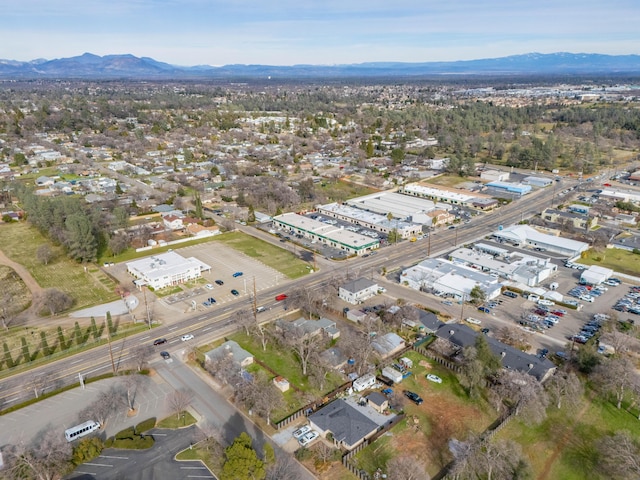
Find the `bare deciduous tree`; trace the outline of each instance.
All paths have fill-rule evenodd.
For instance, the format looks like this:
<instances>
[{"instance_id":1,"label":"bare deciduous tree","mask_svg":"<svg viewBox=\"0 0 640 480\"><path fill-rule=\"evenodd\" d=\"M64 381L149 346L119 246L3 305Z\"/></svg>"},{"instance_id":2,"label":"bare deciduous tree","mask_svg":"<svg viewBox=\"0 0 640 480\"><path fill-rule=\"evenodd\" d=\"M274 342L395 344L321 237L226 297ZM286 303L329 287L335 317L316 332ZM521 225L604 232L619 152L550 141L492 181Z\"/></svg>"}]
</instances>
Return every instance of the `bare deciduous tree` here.
<instances>
[{"instance_id":1,"label":"bare deciduous tree","mask_svg":"<svg viewBox=\"0 0 640 480\"><path fill-rule=\"evenodd\" d=\"M283 345L292 350L300 363L303 375L307 375L309 362L315 353L319 351L320 347L324 342L322 335L312 335L306 332L301 328L290 323L286 322L282 322L281 327L281 333L280 340Z\"/></svg>"},{"instance_id":2,"label":"bare deciduous tree","mask_svg":"<svg viewBox=\"0 0 640 480\"><path fill-rule=\"evenodd\" d=\"M614 349L614 353L619 355L626 353L633 344L637 343L637 339L634 338L626 333L620 331L614 328L611 331L605 332L601 335L600 340L603 343L609 345Z\"/></svg>"},{"instance_id":3,"label":"bare deciduous tree","mask_svg":"<svg viewBox=\"0 0 640 480\"><path fill-rule=\"evenodd\" d=\"M50 313L53 316L69 308L73 305L73 298L66 293L55 288L48 288L42 292L38 301L39 308L46 308Z\"/></svg>"},{"instance_id":4,"label":"bare deciduous tree","mask_svg":"<svg viewBox=\"0 0 640 480\"><path fill-rule=\"evenodd\" d=\"M122 397L127 408L131 411L135 410L135 400L137 393L141 388L145 379L145 377L139 374L135 373L133 374L125 375L121 377L120 385L121 389Z\"/></svg>"},{"instance_id":5,"label":"bare deciduous tree","mask_svg":"<svg viewBox=\"0 0 640 480\"><path fill-rule=\"evenodd\" d=\"M273 411L281 407L283 403L283 398L281 393L265 375L259 375L248 381L244 381L239 384L236 389L236 400L244 404L247 409L251 409L258 415L266 420L268 425L270 424L270 417Z\"/></svg>"},{"instance_id":6,"label":"bare deciduous tree","mask_svg":"<svg viewBox=\"0 0 640 480\"><path fill-rule=\"evenodd\" d=\"M453 466L450 473L453 478L466 479L485 478L489 480L512 480L516 478L529 478L531 468L517 443L509 440L483 440L480 436L472 435L461 447L456 456Z\"/></svg>"},{"instance_id":7,"label":"bare deciduous tree","mask_svg":"<svg viewBox=\"0 0 640 480\"><path fill-rule=\"evenodd\" d=\"M57 480L70 470L70 464L72 453L71 446L58 431L51 429L39 436L31 445L14 445L4 450L6 452L7 470L11 476L7 478L34 478L38 480Z\"/></svg>"},{"instance_id":8,"label":"bare deciduous tree","mask_svg":"<svg viewBox=\"0 0 640 480\"><path fill-rule=\"evenodd\" d=\"M96 399L79 413L78 418L80 422L83 422L92 419L100 423L104 427L108 419L116 410L116 403L112 400L119 395L116 387L112 387L110 390L101 392Z\"/></svg>"},{"instance_id":9,"label":"bare deciduous tree","mask_svg":"<svg viewBox=\"0 0 640 480\"><path fill-rule=\"evenodd\" d=\"M48 265L48 263L52 260L53 256L53 252L51 248L48 244L43 244L38 247L36 253L36 257L39 262L44 265Z\"/></svg>"},{"instance_id":10,"label":"bare deciduous tree","mask_svg":"<svg viewBox=\"0 0 640 480\"><path fill-rule=\"evenodd\" d=\"M153 348L148 345L141 344L134 347L131 351L131 360L134 366L139 373L143 369L145 365L153 353Z\"/></svg>"},{"instance_id":11,"label":"bare deciduous tree","mask_svg":"<svg viewBox=\"0 0 640 480\"><path fill-rule=\"evenodd\" d=\"M620 431L611 436L605 436L597 442L597 450L599 454L598 468L606 478L614 478L622 480L634 480L640 477L640 445L636 439L634 439L628 431Z\"/></svg>"},{"instance_id":12,"label":"bare deciduous tree","mask_svg":"<svg viewBox=\"0 0 640 480\"><path fill-rule=\"evenodd\" d=\"M404 456L398 456L391 459L387 462L387 476L388 480L429 480L430 476L425 472L426 466L415 457L408 456Z\"/></svg>"},{"instance_id":13,"label":"bare deciduous tree","mask_svg":"<svg viewBox=\"0 0 640 480\"><path fill-rule=\"evenodd\" d=\"M244 328L246 335L249 336L251 332L251 329L255 326L256 322L253 314L250 310L246 309L240 309L235 312L232 317L233 323Z\"/></svg>"},{"instance_id":14,"label":"bare deciduous tree","mask_svg":"<svg viewBox=\"0 0 640 480\"><path fill-rule=\"evenodd\" d=\"M580 403L582 396L584 392L584 388L582 383L575 373L564 369L556 371L553 377L547 380L545 384L545 388L549 394L551 401L553 401L558 409L562 407L562 401L565 400L571 405L576 405Z\"/></svg>"},{"instance_id":15,"label":"bare deciduous tree","mask_svg":"<svg viewBox=\"0 0 640 480\"><path fill-rule=\"evenodd\" d=\"M232 356L227 354L222 353L207 361L205 365L206 370L215 378L219 380L224 384L230 385L234 385L240 380L240 366L234 361Z\"/></svg>"},{"instance_id":16,"label":"bare deciduous tree","mask_svg":"<svg viewBox=\"0 0 640 480\"><path fill-rule=\"evenodd\" d=\"M266 480L297 480L303 477L302 468L298 462L288 453L278 454L275 462L267 468Z\"/></svg>"},{"instance_id":17,"label":"bare deciduous tree","mask_svg":"<svg viewBox=\"0 0 640 480\"><path fill-rule=\"evenodd\" d=\"M513 370L502 370L499 374L491 389L496 407L498 410L506 408L510 408L514 414L520 416L526 423L535 424L539 423L546 418L546 408L549 402L547 393L539 382L533 377L526 373Z\"/></svg>"},{"instance_id":18,"label":"bare deciduous tree","mask_svg":"<svg viewBox=\"0 0 640 480\"><path fill-rule=\"evenodd\" d=\"M188 390L180 389L182 390L175 390L168 395L167 399L167 403L171 410L176 413L178 420L181 413L185 411L190 405L193 399L193 393Z\"/></svg>"},{"instance_id":19,"label":"bare deciduous tree","mask_svg":"<svg viewBox=\"0 0 640 480\"><path fill-rule=\"evenodd\" d=\"M617 409L620 409L626 393L634 391L633 387L639 383L638 375L635 372L635 367L632 361L626 357L612 358L597 366L591 376L591 380L595 383L604 394L611 394L615 396Z\"/></svg>"}]
</instances>

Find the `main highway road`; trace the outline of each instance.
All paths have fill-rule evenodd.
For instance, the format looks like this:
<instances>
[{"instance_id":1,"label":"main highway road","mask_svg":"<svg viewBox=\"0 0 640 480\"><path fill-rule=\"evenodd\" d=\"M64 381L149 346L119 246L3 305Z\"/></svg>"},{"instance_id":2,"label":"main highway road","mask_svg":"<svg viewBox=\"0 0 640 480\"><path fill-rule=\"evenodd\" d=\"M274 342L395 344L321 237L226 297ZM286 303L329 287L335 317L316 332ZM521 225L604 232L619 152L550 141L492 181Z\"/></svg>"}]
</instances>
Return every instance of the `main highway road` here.
<instances>
[{"instance_id":1,"label":"main highway road","mask_svg":"<svg viewBox=\"0 0 640 480\"><path fill-rule=\"evenodd\" d=\"M188 344L180 341L181 334L192 333L199 343L206 343L234 331L237 327L233 322L233 315L237 310L252 307L252 301L247 298L238 300L230 306L215 307L204 313L183 314L175 321L112 343L113 364L108 345L100 346L48 364L42 365L0 380L0 408L4 409L34 396L34 384L45 385L45 391L79 382L79 374L86 378L109 372L114 368L120 370L131 368L131 353L140 344L152 344L154 338L167 338L169 344L155 348L173 352L188 348ZM542 189L491 213L482 213L467 223L432 234L430 239L412 243L406 242L382 248L377 255L366 258L354 258L337 262L322 260L321 270L302 279L295 280L295 285L317 288L327 284L337 273L341 275L349 269L362 275L384 268L389 271L409 266L425 258L428 250L435 256L482 237L497 229L499 225L509 225L540 212L558 198L552 189ZM267 312L259 314L269 318L276 318L282 308L281 302L274 302L274 295L280 293L286 284L281 284L277 287L261 292L257 299L259 305L267 307ZM242 227L243 231L277 243L271 236L250 227ZM564 189L569 185L563 182Z\"/></svg>"}]
</instances>

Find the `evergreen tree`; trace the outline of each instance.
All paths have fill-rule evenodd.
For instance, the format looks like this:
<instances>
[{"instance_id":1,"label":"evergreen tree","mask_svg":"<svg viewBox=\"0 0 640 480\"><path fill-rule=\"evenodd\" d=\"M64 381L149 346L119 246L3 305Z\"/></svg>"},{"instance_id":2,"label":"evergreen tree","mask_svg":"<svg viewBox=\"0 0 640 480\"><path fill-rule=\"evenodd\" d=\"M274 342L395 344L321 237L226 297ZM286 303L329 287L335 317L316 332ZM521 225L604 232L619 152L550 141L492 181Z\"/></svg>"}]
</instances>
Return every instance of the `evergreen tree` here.
<instances>
[{"instance_id":1,"label":"evergreen tree","mask_svg":"<svg viewBox=\"0 0 640 480\"><path fill-rule=\"evenodd\" d=\"M258 457L257 453L252 447L252 441L249 435L244 431L234 440L233 444L225 449L225 460L222 471L221 480L264 480L266 476L266 471L263 463Z\"/></svg>"}]
</instances>

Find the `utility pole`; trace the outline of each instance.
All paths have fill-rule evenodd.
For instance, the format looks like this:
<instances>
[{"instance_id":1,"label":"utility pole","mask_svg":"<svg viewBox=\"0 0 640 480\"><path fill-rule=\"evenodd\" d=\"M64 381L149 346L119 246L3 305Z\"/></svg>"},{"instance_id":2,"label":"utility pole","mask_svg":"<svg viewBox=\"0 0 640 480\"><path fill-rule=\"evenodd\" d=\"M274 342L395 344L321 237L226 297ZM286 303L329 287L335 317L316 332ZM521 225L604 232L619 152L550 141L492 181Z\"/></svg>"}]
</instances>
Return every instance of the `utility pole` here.
<instances>
[{"instance_id":1,"label":"utility pole","mask_svg":"<svg viewBox=\"0 0 640 480\"><path fill-rule=\"evenodd\" d=\"M149 307L147 302L146 293L146 289L144 285L142 287L144 303L145 304L146 320L149 327L150 330L151 328L151 319Z\"/></svg>"},{"instance_id":2,"label":"utility pole","mask_svg":"<svg viewBox=\"0 0 640 480\"><path fill-rule=\"evenodd\" d=\"M109 349L110 358L112 366L112 371L115 376L116 372L114 360L111 342L110 336L111 338L111 334L108 324L107 326L107 337Z\"/></svg>"},{"instance_id":3,"label":"utility pole","mask_svg":"<svg viewBox=\"0 0 640 480\"><path fill-rule=\"evenodd\" d=\"M257 299L256 290L255 275L253 278L253 305L254 321L255 319L257 325Z\"/></svg>"},{"instance_id":4,"label":"utility pole","mask_svg":"<svg viewBox=\"0 0 640 480\"><path fill-rule=\"evenodd\" d=\"M431 229L429 229L428 236L428 250L427 254L429 258L431 254L431 237L432 233Z\"/></svg>"}]
</instances>

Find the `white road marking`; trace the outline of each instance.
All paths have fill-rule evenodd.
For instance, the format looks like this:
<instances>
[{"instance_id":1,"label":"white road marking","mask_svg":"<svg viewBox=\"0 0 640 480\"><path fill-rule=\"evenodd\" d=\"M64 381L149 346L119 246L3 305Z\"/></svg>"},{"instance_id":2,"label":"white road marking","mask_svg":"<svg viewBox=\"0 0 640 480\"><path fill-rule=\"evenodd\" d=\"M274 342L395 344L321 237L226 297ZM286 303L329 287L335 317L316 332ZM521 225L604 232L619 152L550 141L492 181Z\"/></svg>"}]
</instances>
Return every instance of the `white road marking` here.
<instances>
[{"instance_id":1,"label":"white road marking","mask_svg":"<svg viewBox=\"0 0 640 480\"><path fill-rule=\"evenodd\" d=\"M203 331L203 332L206 331L210 330L212 327L206 327L208 328L204 328Z\"/></svg>"},{"instance_id":2,"label":"white road marking","mask_svg":"<svg viewBox=\"0 0 640 480\"><path fill-rule=\"evenodd\" d=\"M84 360L81 359L80 359L70 362L70 365L72 365L80 362Z\"/></svg>"},{"instance_id":3,"label":"white road marking","mask_svg":"<svg viewBox=\"0 0 640 480\"><path fill-rule=\"evenodd\" d=\"M100 455L99 458L103 458L118 459L127 459L130 457L116 456Z\"/></svg>"},{"instance_id":4,"label":"white road marking","mask_svg":"<svg viewBox=\"0 0 640 480\"><path fill-rule=\"evenodd\" d=\"M90 463L85 463L84 465L96 466L107 467L113 467L113 465L108 464Z\"/></svg>"},{"instance_id":5,"label":"white road marking","mask_svg":"<svg viewBox=\"0 0 640 480\"><path fill-rule=\"evenodd\" d=\"M174 330L178 328L178 326L171 326L173 327L169 327L168 330Z\"/></svg>"}]
</instances>

